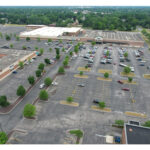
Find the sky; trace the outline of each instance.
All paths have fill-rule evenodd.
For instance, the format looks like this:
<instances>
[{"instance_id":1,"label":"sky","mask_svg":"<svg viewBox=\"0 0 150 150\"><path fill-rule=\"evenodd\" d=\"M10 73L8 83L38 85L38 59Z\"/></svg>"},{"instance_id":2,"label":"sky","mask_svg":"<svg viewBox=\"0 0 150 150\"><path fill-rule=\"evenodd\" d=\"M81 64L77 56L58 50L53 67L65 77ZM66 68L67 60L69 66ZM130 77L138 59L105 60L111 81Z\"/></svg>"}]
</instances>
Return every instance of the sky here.
<instances>
[{"instance_id":1,"label":"sky","mask_svg":"<svg viewBox=\"0 0 150 150\"><path fill-rule=\"evenodd\" d=\"M0 6L150 6L150 0L0 0Z\"/></svg>"}]
</instances>

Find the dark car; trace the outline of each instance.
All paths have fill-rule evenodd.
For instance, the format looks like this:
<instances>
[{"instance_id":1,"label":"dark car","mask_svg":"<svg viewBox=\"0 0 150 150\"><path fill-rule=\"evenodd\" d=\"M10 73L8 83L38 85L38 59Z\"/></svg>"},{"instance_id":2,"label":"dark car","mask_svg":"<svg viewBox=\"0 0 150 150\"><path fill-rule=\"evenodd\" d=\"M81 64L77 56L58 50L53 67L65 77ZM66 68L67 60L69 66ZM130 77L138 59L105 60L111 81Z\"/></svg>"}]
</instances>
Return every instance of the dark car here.
<instances>
[{"instance_id":1,"label":"dark car","mask_svg":"<svg viewBox=\"0 0 150 150\"><path fill-rule=\"evenodd\" d=\"M87 67L92 67L92 65L93 64L89 63L88 62Z\"/></svg>"},{"instance_id":2,"label":"dark car","mask_svg":"<svg viewBox=\"0 0 150 150\"><path fill-rule=\"evenodd\" d=\"M128 62L132 61L130 59L126 58L126 61Z\"/></svg>"},{"instance_id":3,"label":"dark car","mask_svg":"<svg viewBox=\"0 0 150 150\"><path fill-rule=\"evenodd\" d=\"M121 84L122 84L124 83L120 80L116 81Z\"/></svg>"},{"instance_id":4,"label":"dark car","mask_svg":"<svg viewBox=\"0 0 150 150\"><path fill-rule=\"evenodd\" d=\"M98 104L99 104L100 101L98 99L94 99L93 102L93 103Z\"/></svg>"},{"instance_id":5,"label":"dark car","mask_svg":"<svg viewBox=\"0 0 150 150\"><path fill-rule=\"evenodd\" d=\"M130 89L128 88L122 88L122 90L126 91L130 91Z\"/></svg>"},{"instance_id":6,"label":"dark car","mask_svg":"<svg viewBox=\"0 0 150 150\"><path fill-rule=\"evenodd\" d=\"M16 74L17 74L17 71L14 71L11 73Z\"/></svg>"},{"instance_id":7,"label":"dark car","mask_svg":"<svg viewBox=\"0 0 150 150\"><path fill-rule=\"evenodd\" d=\"M139 66L146 66L143 64L139 64Z\"/></svg>"}]
</instances>

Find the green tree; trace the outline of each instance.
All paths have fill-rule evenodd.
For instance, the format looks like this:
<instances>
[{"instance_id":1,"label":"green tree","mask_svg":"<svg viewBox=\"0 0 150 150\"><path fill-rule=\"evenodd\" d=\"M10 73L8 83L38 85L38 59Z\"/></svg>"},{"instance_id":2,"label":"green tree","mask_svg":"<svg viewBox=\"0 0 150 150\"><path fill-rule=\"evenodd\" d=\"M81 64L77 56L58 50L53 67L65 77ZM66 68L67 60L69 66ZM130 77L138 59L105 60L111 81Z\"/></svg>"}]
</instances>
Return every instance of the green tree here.
<instances>
[{"instance_id":1,"label":"green tree","mask_svg":"<svg viewBox=\"0 0 150 150\"><path fill-rule=\"evenodd\" d=\"M65 67L68 66L68 60L65 59L63 62L63 64Z\"/></svg>"},{"instance_id":2,"label":"green tree","mask_svg":"<svg viewBox=\"0 0 150 150\"><path fill-rule=\"evenodd\" d=\"M49 48L49 51L52 52L52 48Z\"/></svg>"},{"instance_id":3,"label":"green tree","mask_svg":"<svg viewBox=\"0 0 150 150\"><path fill-rule=\"evenodd\" d=\"M0 132L0 144L5 144L7 142L8 138L6 133L4 132Z\"/></svg>"},{"instance_id":4,"label":"green tree","mask_svg":"<svg viewBox=\"0 0 150 150\"><path fill-rule=\"evenodd\" d=\"M60 52L59 48L55 48L56 52L56 55L59 55L60 53Z\"/></svg>"},{"instance_id":5,"label":"green tree","mask_svg":"<svg viewBox=\"0 0 150 150\"><path fill-rule=\"evenodd\" d=\"M108 57L110 52L107 50L106 55Z\"/></svg>"},{"instance_id":6,"label":"green tree","mask_svg":"<svg viewBox=\"0 0 150 150\"><path fill-rule=\"evenodd\" d=\"M24 44L22 47L23 50L26 50L27 48Z\"/></svg>"},{"instance_id":7,"label":"green tree","mask_svg":"<svg viewBox=\"0 0 150 150\"><path fill-rule=\"evenodd\" d=\"M35 116L36 112L36 107L34 105L30 104L26 104L24 108L23 113L24 117L31 118Z\"/></svg>"},{"instance_id":8,"label":"green tree","mask_svg":"<svg viewBox=\"0 0 150 150\"><path fill-rule=\"evenodd\" d=\"M13 48L13 44L10 44L10 48L12 49Z\"/></svg>"},{"instance_id":9,"label":"green tree","mask_svg":"<svg viewBox=\"0 0 150 150\"><path fill-rule=\"evenodd\" d=\"M60 45L62 43L62 39L60 39L59 41Z\"/></svg>"},{"instance_id":10,"label":"green tree","mask_svg":"<svg viewBox=\"0 0 150 150\"><path fill-rule=\"evenodd\" d=\"M21 61L20 60L19 65L20 69L23 69L24 65L25 64Z\"/></svg>"},{"instance_id":11,"label":"green tree","mask_svg":"<svg viewBox=\"0 0 150 150\"><path fill-rule=\"evenodd\" d=\"M16 94L18 95L16 96L24 96L26 92L25 88L21 85L20 85L17 90Z\"/></svg>"},{"instance_id":12,"label":"green tree","mask_svg":"<svg viewBox=\"0 0 150 150\"><path fill-rule=\"evenodd\" d=\"M80 130L70 130L70 134L74 134L75 135L79 138L81 138L83 136L83 132Z\"/></svg>"},{"instance_id":13,"label":"green tree","mask_svg":"<svg viewBox=\"0 0 150 150\"><path fill-rule=\"evenodd\" d=\"M39 36L37 39L37 42L40 42L41 41Z\"/></svg>"},{"instance_id":14,"label":"green tree","mask_svg":"<svg viewBox=\"0 0 150 150\"><path fill-rule=\"evenodd\" d=\"M41 62L38 66L38 69L42 71L44 70L44 66L46 66L42 63Z\"/></svg>"},{"instance_id":15,"label":"green tree","mask_svg":"<svg viewBox=\"0 0 150 150\"><path fill-rule=\"evenodd\" d=\"M5 37L6 40L9 41L11 40L11 37L10 36L6 34Z\"/></svg>"},{"instance_id":16,"label":"green tree","mask_svg":"<svg viewBox=\"0 0 150 150\"><path fill-rule=\"evenodd\" d=\"M56 54L56 58L57 60L60 59L60 55L58 54Z\"/></svg>"},{"instance_id":17,"label":"green tree","mask_svg":"<svg viewBox=\"0 0 150 150\"><path fill-rule=\"evenodd\" d=\"M99 107L103 109L104 107L105 109L105 102L99 102Z\"/></svg>"},{"instance_id":18,"label":"green tree","mask_svg":"<svg viewBox=\"0 0 150 150\"><path fill-rule=\"evenodd\" d=\"M63 74L65 73L64 67L62 66L60 66L58 70L58 73Z\"/></svg>"},{"instance_id":19,"label":"green tree","mask_svg":"<svg viewBox=\"0 0 150 150\"><path fill-rule=\"evenodd\" d=\"M72 58L73 55L73 52L71 50L69 54Z\"/></svg>"},{"instance_id":20,"label":"green tree","mask_svg":"<svg viewBox=\"0 0 150 150\"><path fill-rule=\"evenodd\" d=\"M143 125L143 126L148 127L150 127L150 121L146 121Z\"/></svg>"},{"instance_id":21,"label":"green tree","mask_svg":"<svg viewBox=\"0 0 150 150\"><path fill-rule=\"evenodd\" d=\"M72 103L73 101L73 97L67 97L66 101L69 103Z\"/></svg>"},{"instance_id":22,"label":"green tree","mask_svg":"<svg viewBox=\"0 0 150 150\"><path fill-rule=\"evenodd\" d=\"M133 78L132 77L128 77L128 82L132 82Z\"/></svg>"},{"instance_id":23,"label":"green tree","mask_svg":"<svg viewBox=\"0 0 150 150\"><path fill-rule=\"evenodd\" d=\"M124 54L125 59L126 58L128 57L128 53L126 51Z\"/></svg>"},{"instance_id":24,"label":"green tree","mask_svg":"<svg viewBox=\"0 0 150 150\"><path fill-rule=\"evenodd\" d=\"M65 52L65 48L63 46L62 51L63 52Z\"/></svg>"},{"instance_id":25,"label":"green tree","mask_svg":"<svg viewBox=\"0 0 150 150\"><path fill-rule=\"evenodd\" d=\"M7 97L5 96L0 96L0 106L4 107L8 107L7 106L11 104L7 101Z\"/></svg>"},{"instance_id":26,"label":"green tree","mask_svg":"<svg viewBox=\"0 0 150 150\"><path fill-rule=\"evenodd\" d=\"M115 124L120 125L118 126L123 126L124 125L124 121L122 120L115 120Z\"/></svg>"},{"instance_id":27,"label":"green tree","mask_svg":"<svg viewBox=\"0 0 150 150\"><path fill-rule=\"evenodd\" d=\"M44 83L46 86L50 86L52 82L52 79L48 77L46 79L45 77Z\"/></svg>"},{"instance_id":28,"label":"green tree","mask_svg":"<svg viewBox=\"0 0 150 150\"><path fill-rule=\"evenodd\" d=\"M83 74L83 71L80 71L80 76L84 75Z\"/></svg>"},{"instance_id":29,"label":"green tree","mask_svg":"<svg viewBox=\"0 0 150 150\"><path fill-rule=\"evenodd\" d=\"M91 42L92 46L96 45L96 43L97 42L93 41Z\"/></svg>"},{"instance_id":30,"label":"green tree","mask_svg":"<svg viewBox=\"0 0 150 150\"><path fill-rule=\"evenodd\" d=\"M88 65L85 65L85 69L89 68L88 67Z\"/></svg>"},{"instance_id":31,"label":"green tree","mask_svg":"<svg viewBox=\"0 0 150 150\"><path fill-rule=\"evenodd\" d=\"M109 73L107 72L105 72L104 75L105 78L108 78L109 77Z\"/></svg>"},{"instance_id":32,"label":"green tree","mask_svg":"<svg viewBox=\"0 0 150 150\"><path fill-rule=\"evenodd\" d=\"M74 52L77 53L78 53L79 50L79 46L77 44L74 49Z\"/></svg>"},{"instance_id":33,"label":"green tree","mask_svg":"<svg viewBox=\"0 0 150 150\"><path fill-rule=\"evenodd\" d=\"M35 48L36 51L39 49L36 45Z\"/></svg>"},{"instance_id":34,"label":"green tree","mask_svg":"<svg viewBox=\"0 0 150 150\"><path fill-rule=\"evenodd\" d=\"M40 54L42 55L44 53L44 49L42 48L40 48Z\"/></svg>"},{"instance_id":35,"label":"green tree","mask_svg":"<svg viewBox=\"0 0 150 150\"><path fill-rule=\"evenodd\" d=\"M50 60L47 58L44 59L45 63L46 64L50 64Z\"/></svg>"},{"instance_id":36,"label":"green tree","mask_svg":"<svg viewBox=\"0 0 150 150\"><path fill-rule=\"evenodd\" d=\"M20 40L19 36L16 36L16 41L19 41Z\"/></svg>"},{"instance_id":37,"label":"green tree","mask_svg":"<svg viewBox=\"0 0 150 150\"><path fill-rule=\"evenodd\" d=\"M26 37L26 41L30 41L30 37Z\"/></svg>"},{"instance_id":38,"label":"green tree","mask_svg":"<svg viewBox=\"0 0 150 150\"><path fill-rule=\"evenodd\" d=\"M41 90L39 94L39 96L40 100L48 100L48 94L46 90Z\"/></svg>"},{"instance_id":39,"label":"green tree","mask_svg":"<svg viewBox=\"0 0 150 150\"><path fill-rule=\"evenodd\" d=\"M129 74L131 71L131 70L129 66L128 66L124 67L123 73L124 72L125 74Z\"/></svg>"},{"instance_id":40,"label":"green tree","mask_svg":"<svg viewBox=\"0 0 150 150\"><path fill-rule=\"evenodd\" d=\"M29 76L28 79L29 84L33 85L35 83L35 79L34 76Z\"/></svg>"},{"instance_id":41,"label":"green tree","mask_svg":"<svg viewBox=\"0 0 150 150\"><path fill-rule=\"evenodd\" d=\"M48 39L49 44L51 41L52 43L52 39Z\"/></svg>"},{"instance_id":42,"label":"green tree","mask_svg":"<svg viewBox=\"0 0 150 150\"><path fill-rule=\"evenodd\" d=\"M36 77L41 77L42 72L40 71L42 70L36 70L35 74L36 72Z\"/></svg>"}]
</instances>

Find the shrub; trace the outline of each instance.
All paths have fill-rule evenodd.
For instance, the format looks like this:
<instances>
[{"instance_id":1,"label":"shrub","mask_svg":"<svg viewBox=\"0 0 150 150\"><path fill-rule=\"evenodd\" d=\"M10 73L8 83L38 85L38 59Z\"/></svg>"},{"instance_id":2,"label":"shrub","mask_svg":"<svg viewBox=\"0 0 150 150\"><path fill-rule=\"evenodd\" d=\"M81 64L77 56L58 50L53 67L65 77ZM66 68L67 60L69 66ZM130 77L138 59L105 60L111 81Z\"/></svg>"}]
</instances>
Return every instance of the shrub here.
<instances>
[{"instance_id":1,"label":"shrub","mask_svg":"<svg viewBox=\"0 0 150 150\"><path fill-rule=\"evenodd\" d=\"M13 44L10 44L10 48L12 49L13 48Z\"/></svg>"},{"instance_id":2,"label":"shrub","mask_svg":"<svg viewBox=\"0 0 150 150\"><path fill-rule=\"evenodd\" d=\"M46 86L50 86L52 82L51 78L47 77L49 78L45 78L44 82Z\"/></svg>"},{"instance_id":3,"label":"shrub","mask_svg":"<svg viewBox=\"0 0 150 150\"><path fill-rule=\"evenodd\" d=\"M84 75L83 74L83 71L80 71L80 76Z\"/></svg>"},{"instance_id":4,"label":"shrub","mask_svg":"<svg viewBox=\"0 0 150 150\"><path fill-rule=\"evenodd\" d=\"M73 54L73 52L71 50L69 54L71 57Z\"/></svg>"},{"instance_id":5,"label":"shrub","mask_svg":"<svg viewBox=\"0 0 150 150\"><path fill-rule=\"evenodd\" d=\"M35 116L36 112L36 107L34 105L30 104L26 104L24 108L23 113L24 117L30 118Z\"/></svg>"},{"instance_id":6,"label":"shrub","mask_svg":"<svg viewBox=\"0 0 150 150\"><path fill-rule=\"evenodd\" d=\"M75 135L79 138L81 138L83 136L83 132L80 130L70 130L70 132L69 130L70 134L74 134Z\"/></svg>"},{"instance_id":7,"label":"shrub","mask_svg":"<svg viewBox=\"0 0 150 150\"><path fill-rule=\"evenodd\" d=\"M64 67L63 66L59 67L58 72L58 73L62 74L65 73Z\"/></svg>"},{"instance_id":8,"label":"shrub","mask_svg":"<svg viewBox=\"0 0 150 150\"><path fill-rule=\"evenodd\" d=\"M52 52L52 48L49 48L49 51Z\"/></svg>"},{"instance_id":9,"label":"shrub","mask_svg":"<svg viewBox=\"0 0 150 150\"><path fill-rule=\"evenodd\" d=\"M39 70L43 71L44 70L44 66L46 66L42 63L40 63L38 67Z\"/></svg>"},{"instance_id":10,"label":"shrub","mask_svg":"<svg viewBox=\"0 0 150 150\"><path fill-rule=\"evenodd\" d=\"M128 53L126 51L124 54L125 59L126 58L128 57Z\"/></svg>"},{"instance_id":11,"label":"shrub","mask_svg":"<svg viewBox=\"0 0 150 150\"><path fill-rule=\"evenodd\" d=\"M44 53L44 49L42 48L40 48L40 54L42 55Z\"/></svg>"},{"instance_id":12,"label":"shrub","mask_svg":"<svg viewBox=\"0 0 150 150\"><path fill-rule=\"evenodd\" d=\"M42 70L36 70L35 74L36 72L36 77L40 77L42 72L40 71Z\"/></svg>"},{"instance_id":13,"label":"shrub","mask_svg":"<svg viewBox=\"0 0 150 150\"><path fill-rule=\"evenodd\" d=\"M128 77L128 82L132 82L133 78L132 77Z\"/></svg>"},{"instance_id":14,"label":"shrub","mask_svg":"<svg viewBox=\"0 0 150 150\"><path fill-rule=\"evenodd\" d=\"M73 102L73 97L67 97L66 101L70 103Z\"/></svg>"},{"instance_id":15,"label":"shrub","mask_svg":"<svg viewBox=\"0 0 150 150\"><path fill-rule=\"evenodd\" d=\"M6 133L4 132L0 132L0 144L5 144L7 142L8 138Z\"/></svg>"},{"instance_id":16,"label":"shrub","mask_svg":"<svg viewBox=\"0 0 150 150\"><path fill-rule=\"evenodd\" d=\"M20 40L19 36L16 36L16 41L19 41Z\"/></svg>"},{"instance_id":17,"label":"shrub","mask_svg":"<svg viewBox=\"0 0 150 150\"><path fill-rule=\"evenodd\" d=\"M48 42L52 42L52 39L48 39Z\"/></svg>"},{"instance_id":18,"label":"shrub","mask_svg":"<svg viewBox=\"0 0 150 150\"><path fill-rule=\"evenodd\" d=\"M143 125L143 126L148 127L150 127L150 121L146 121Z\"/></svg>"},{"instance_id":19,"label":"shrub","mask_svg":"<svg viewBox=\"0 0 150 150\"><path fill-rule=\"evenodd\" d=\"M33 85L35 82L34 76L29 76L28 79L29 84Z\"/></svg>"},{"instance_id":20,"label":"shrub","mask_svg":"<svg viewBox=\"0 0 150 150\"><path fill-rule=\"evenodd\" d=\"M95 41L92 41L91 45L92 44L93 47L96 43Z\"/></svg>"},{"instance_id":21,"label":"shrub","mask_svg":"<svg viewBox=\"0 0 150 150\"><path fill-rule=\"evenodd\" d=\"M26 92L25 88L21 85L20 85L17 90L17 94L16 92L17 96L24 96Z\"/></svg>"},{"instance_id":22,"label":"shrub","mask_svg":"<svg viewBox=\"0 0 150 150\"><path fill-rule=\"evenodd\" d=\"M39 36L37 39L38 43L39 42L41 41Z\"/></svg>"},{"instance_id":23,"label":"shrub","mask_svg":"<svg viewBox=\"0 0 150 150\"><path fill-rule=\"evenodd\" d=\"M105 102L99 102L99 107L101 108L105 108Z\"/></svg>"},{"instance_id":24,"label":"shrub","mask_svg":"<svg viewBox=\"0 0 150 150\"><path fill-rule=\"evenodd\" d=\"M4 107L8 107L7 106L11 104L7 101L7 97L5 96L0 96L0 106Z\"/></svg>"},{"instance_id":25,"label":"shrub","mask_svg":"<svg viewBox=\"0 0 150 150\"><path fill-rule=\"evenodd\" d=\"M12 40L10 39L12 38L8 35L5 35L5 39L8 41Z\"/></svg>"},{"instance_id":26,"label":"shrub","mask_svg":"<svg viewBox=\"0 0 150 150\"><path fill-rule=\"evenodd\" d=\"M36 51L39 49L36 45L35 48Z\"/></svg>"},{"instance_id":27,"label":"shrub","mask_svg":"<svg viewBox=\"0 0 150 150\"><path fill-rule=\"evenodd\" d=\"M26 37L26 41L30 41L30 37Z\"/></svg>"},{"instance_id":28,"label":"shrub","mask_svg":"<svg viewBox=\"0 0 150 150\"><path fill-rule=\"evenodd\" d=\"M87 67L89 66L85 65L85 69L89 68Z\"/></svg>"},{"instance_id":29,"label":"shrub","mask_svg":"<svg viewBox=\"0 0 150 150\"><path fill-rule=\"evenodd\" d=\"M24 45L23 47L22 45L22 49L25 50L28 48Z\"/></svg>"},{"instance_id":30,"label":"shrub","mask_svg":"<svg viewBox=\"0 0 150 150\"><path fill-rule=\"evenodd\" d=\"M56 58L57 60L60 59L60 55L58 54L56 54Z\"/></svg>"},{"instance_id":31,"label":"shrub","mask_svg":"<svg viewBox=\"0 0 150 150\"><path fill-rule=\"evenodd\" d=\"M104 75L105 78L108 78L109 77L109 73L107 72L105 72Z\"/></svg>"},{"instance_id":32,"label":"shrub","mask_svg":"<svg viewBox=\"0 0 150 150\"><path fill-rule=\"evenodd\" d=\"M48 94L46 90L41 90L39 94L39 96L40 100L48 100Z\"/></svg>"},{"instance_id":33,"label":"shrub","mask_svg":"<svg viewBox=\"0 0 150 150\"><path fill-rule=\"evenodd\" d=\"M63 52L65 52L65 48L63 46L62 51Z\"/></svg>"},{"instance_id":34,"label":"shrub","mask_svg":"<svg viewBox=\"0 0 150 150\"><path fill-rule=\"evenodd\" d=\"M123 72L127 74L131 72L131 71L130 67L126 66L126 68L125 66Z\"/></svg>"},{"instance_id":35,"label":"shrub","mask_svg":"<svg viewBox=\"0 0 150 150\"><path fill-rule=\"evenodd\" d=\"M123 126L124 125L124 121L122 120L115 120L115 124L120 125L118 126Z\"/></svg>"},{"instance_id":36,"label":"shrub","mask_svg":"<svg viewBox=\"0 0 150 150\"><path fill-rule=\"evenodd\" d=\"M63 63L64 66L67 66L68 64L68 60L64 60Z\"/></svg>"},{"instance_id":37,"label":"shrub","mask_svg":"<svg viewBox=\"0 0 150 150\"><path fill-rule=\"evenodd\" d=\"M21 61L20 60L19 65L20 69L23 69L24 65L25 64Z\"/></svg>"}]
</instances>

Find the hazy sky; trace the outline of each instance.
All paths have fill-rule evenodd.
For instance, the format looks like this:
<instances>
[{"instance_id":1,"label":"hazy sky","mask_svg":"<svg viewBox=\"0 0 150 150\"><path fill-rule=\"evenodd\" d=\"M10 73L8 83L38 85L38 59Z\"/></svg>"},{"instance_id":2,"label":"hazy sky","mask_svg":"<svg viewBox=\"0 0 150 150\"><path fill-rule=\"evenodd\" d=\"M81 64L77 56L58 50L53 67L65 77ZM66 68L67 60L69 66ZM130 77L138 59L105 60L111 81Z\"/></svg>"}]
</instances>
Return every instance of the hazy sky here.
<instances>
[{"instance_id":1,"label":"hazy sky","mask_svg":"<svg viewBox=\"0 0 150 150\"><path fill-rule=\"evenodd\" d=\"M0 6L31 6L75 6L73 5L78 6L150 6L150 0L0 0Z\"/></svg>"}]
</instances>

